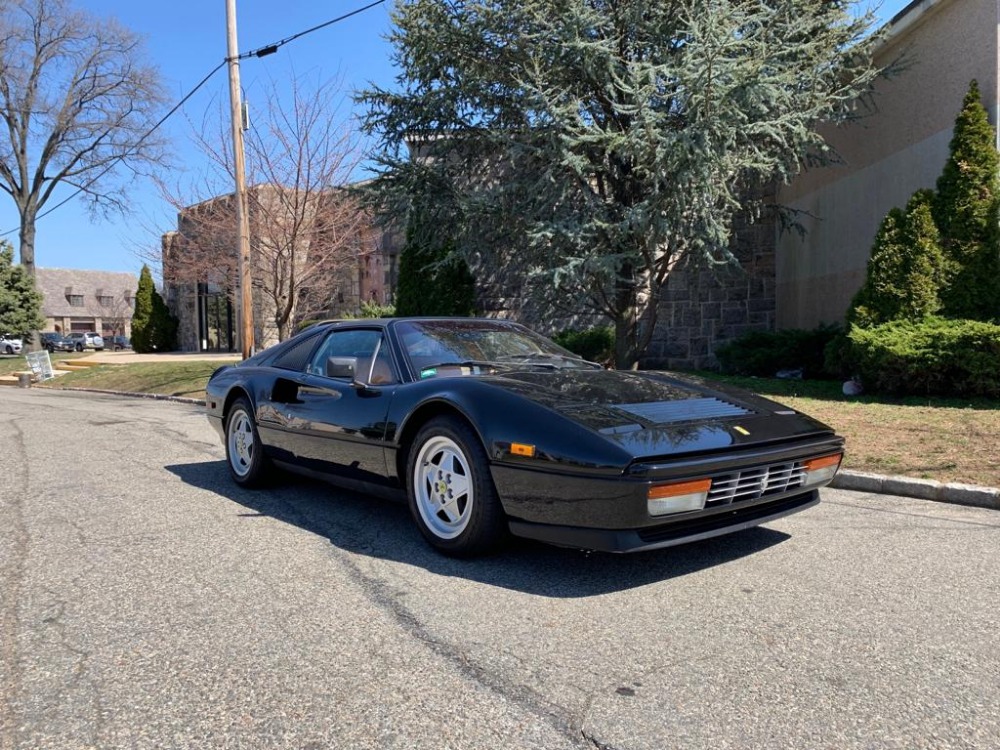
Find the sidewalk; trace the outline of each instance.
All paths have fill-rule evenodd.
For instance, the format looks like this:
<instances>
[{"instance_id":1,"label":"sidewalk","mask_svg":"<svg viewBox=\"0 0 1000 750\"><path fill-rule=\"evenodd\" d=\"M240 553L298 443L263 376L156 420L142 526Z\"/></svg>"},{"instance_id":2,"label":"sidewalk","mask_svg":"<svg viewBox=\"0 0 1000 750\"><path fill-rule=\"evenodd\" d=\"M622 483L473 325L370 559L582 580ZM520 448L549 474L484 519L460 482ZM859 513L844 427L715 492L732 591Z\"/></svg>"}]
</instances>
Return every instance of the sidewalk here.
<instances>
[{"instance_id":1,"label":"sidewalk","mask_svg":"<svg viewBox=\"0 0 1000 750\"><path fill-rule=\"evenodd\" d=\"M145 362L217 361L222 362L239 362L242 358L241 353L193 352L173 352L138 354L128 350L114 351L106 350L102 352L96 352L88 356L80 357L75 361L91 363L112 364L125 364ZM59 355L52 355L53 362L57 359Z\"/></svg>"}]
</instances>

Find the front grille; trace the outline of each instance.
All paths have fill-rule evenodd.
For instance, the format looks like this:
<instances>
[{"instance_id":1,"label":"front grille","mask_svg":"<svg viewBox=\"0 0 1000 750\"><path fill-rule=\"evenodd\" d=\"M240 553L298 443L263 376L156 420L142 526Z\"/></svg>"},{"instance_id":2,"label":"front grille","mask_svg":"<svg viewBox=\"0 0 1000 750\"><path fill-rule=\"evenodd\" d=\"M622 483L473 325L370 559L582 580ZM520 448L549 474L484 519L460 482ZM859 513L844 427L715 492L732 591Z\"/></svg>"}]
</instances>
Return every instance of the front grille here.
<instances>
[{"instance_id":1,"label":"front grille","mask_svg":"<svg viewBox=\"0 0 1000 750\"><path fill-rule=\"evenodd\" d=\"M736 503L784 493L803 485L805 478L805 467L803 462L796 461L752 468L713 477L711 486L706 503L706 507Z\"/></svg>"}]
</instances>

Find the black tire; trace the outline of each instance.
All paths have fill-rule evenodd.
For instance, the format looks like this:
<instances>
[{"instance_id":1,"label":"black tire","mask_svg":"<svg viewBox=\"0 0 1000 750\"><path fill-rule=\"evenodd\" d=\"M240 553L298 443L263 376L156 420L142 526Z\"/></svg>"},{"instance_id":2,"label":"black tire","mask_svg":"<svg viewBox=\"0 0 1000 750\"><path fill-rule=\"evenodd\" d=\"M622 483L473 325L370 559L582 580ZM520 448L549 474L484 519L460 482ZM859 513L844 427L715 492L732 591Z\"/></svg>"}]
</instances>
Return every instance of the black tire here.
<instances>
[{"instance_id":1,"label":"black tire","mask_svg":"<svg viewBox=\"0 0 1000 750\"><path fill-rule=\"evenodd\" d=\"M430 421L419 430L408 454L406 476L408 501L411 513L420 531L430 544L444 554L457 557L471 557L487 554L497 549L509 533L506 516L489 472L487 455L477 435L465 422L455 417L441 416Z\"/></svg>"},{"instance_id":2,"label":"black tire","mask_svg":"<svg viewBox=\"0 0 1000 750\"><path fill-rule=\"evenodd\" d=\"M8 344L5 348L5 353L9 355L14 353L13 348L9 345Z\"/></svg>"},{"instance_id":3,"label":"black tire","mask_svg":"<svg viewBox=\"0 0 1000 750\"><path fill-rule=\"evenodd\" d=\"M242 487L251 488L262 486L265 482L270 463L264 453L255 422L252 408L246 398L240 397L233 402L226 417L225 443L227 462L233 480Z\"/></svg>"},{"instance_id":4,"label":"black tire","mask_svg":"<svg viewBox=\"0 0 1000 750\"><path fill-rule=\"evenodd\" d=\"M95 348L96 351L99 352L103 351L103 347L99 347L101 348Z\"/></svg>"},{"instance_id":5,"label":"black tire","mask_svg":"<svg viewBox=\"0 0 1000 750\"><path fill-rule=\"evenodd\" d=\"M76 344L75 349L78 352L83 352L84 348L81 344Z\"/></svg>"}]
</instances>

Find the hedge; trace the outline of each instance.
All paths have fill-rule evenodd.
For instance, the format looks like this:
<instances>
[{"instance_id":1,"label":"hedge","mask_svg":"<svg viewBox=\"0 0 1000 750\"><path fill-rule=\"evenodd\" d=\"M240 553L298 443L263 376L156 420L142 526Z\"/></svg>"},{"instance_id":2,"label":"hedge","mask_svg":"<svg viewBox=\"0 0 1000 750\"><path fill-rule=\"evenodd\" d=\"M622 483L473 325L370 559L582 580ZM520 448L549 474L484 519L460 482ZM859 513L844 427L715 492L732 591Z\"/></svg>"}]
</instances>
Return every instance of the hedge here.
<instances>
[{"instance_id":1,"label":"hedge","mask_svg":"<svg viewBox=\"0 0 1000 750\"><path fill-rule=\"evenodd\" d=\"M565 329L553 337L553 341L569 351L579 355L588 361L604 363L612 359L614 344L614 330L610 327L595 327L581 330Z\"/></svg>"},{"instance_id":2,"label":"hedge","mask_svg":"<svg viewBox=\"0 0 1000 750\"><path fill-rule=\"evenodd\" d=\"M759 331L751 332L719 347L715 353L723 372L730 374L772 377L779 371L801 369L805 378L818 378L824 376L824 348L840 331L839 326L822 326L813 330L790 329L773 332Z\"/></svg>"},{"instance_id":3,"label":"hedge","mask_svg":"<svg viewBox=\"0 0 1000 750\"><path fill-rule=\"evenodd\" d=\"M849 333L852 364L856 366L866 390L893 395L940 395L944 396L1000 398L1000 325L970 320L953 320L931 317L919 322L895 321L868 329L855 327Z\"/></svg>"}]
</instances>

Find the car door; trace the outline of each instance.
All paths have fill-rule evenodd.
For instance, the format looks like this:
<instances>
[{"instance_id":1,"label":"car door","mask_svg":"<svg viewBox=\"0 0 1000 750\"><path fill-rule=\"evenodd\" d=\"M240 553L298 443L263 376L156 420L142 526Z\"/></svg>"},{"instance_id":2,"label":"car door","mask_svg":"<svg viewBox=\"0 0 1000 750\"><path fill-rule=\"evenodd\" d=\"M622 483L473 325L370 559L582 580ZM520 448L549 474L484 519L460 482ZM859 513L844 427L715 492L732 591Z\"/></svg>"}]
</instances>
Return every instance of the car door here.
<instances>
[{"instance_id":1,"label":"car door","mask_svg":"<svg viewBox=\"0 0 1000 750\"><path fill-rule=\"evenodd\" d=\"M385 453L386 421L389 405L398 383L397 371L379 328L350 328L331 331L318 347L303 372L274 385L271 401L281 413L288 446L294 454L296 464L344 479L383 484L387 481Z\"/></svg>"}]
</instances>

